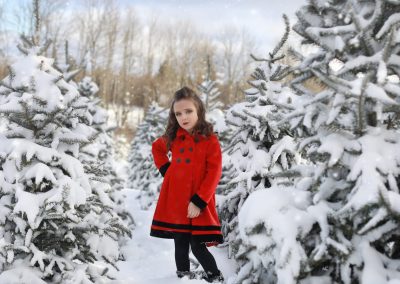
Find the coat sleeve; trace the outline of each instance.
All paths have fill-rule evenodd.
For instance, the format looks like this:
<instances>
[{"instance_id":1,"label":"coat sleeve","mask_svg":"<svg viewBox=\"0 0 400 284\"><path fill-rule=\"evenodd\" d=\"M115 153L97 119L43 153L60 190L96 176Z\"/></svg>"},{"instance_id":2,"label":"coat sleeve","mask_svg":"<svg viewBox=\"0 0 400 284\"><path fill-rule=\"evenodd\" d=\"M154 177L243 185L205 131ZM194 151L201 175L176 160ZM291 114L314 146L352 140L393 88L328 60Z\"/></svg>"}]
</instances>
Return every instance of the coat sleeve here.
<instances>
[{"instance_id":1,"label":"coat sleeve","mask_svg":"<svg viewBox=\"0 0 400 284\"><path fill-rule=\"evenodd\" d=\"M152 144L152 151L154 162L157 168L160 172L162 176L164 176L170 164L170 162L168 156L168 151L166 143L166 139L163 137L159 137L159 138L155 140Z\"/></svg>"},{"instance_id":2,"label":"coat sleeve","mask_svg":"<svg viewBox=\"0 0 400 284\"><path fill-rule=\"evenodd\" d=\"M191 200L195 205L201 209L205 208L210 200L214 195L217 186L221 177L222 171L222 158L220 145L218 140L216 136L212 136L210 143L207 149L206 160L206 172L205 177L200 186L199 190L192 196Z\"/></svg>"}]
</instances>

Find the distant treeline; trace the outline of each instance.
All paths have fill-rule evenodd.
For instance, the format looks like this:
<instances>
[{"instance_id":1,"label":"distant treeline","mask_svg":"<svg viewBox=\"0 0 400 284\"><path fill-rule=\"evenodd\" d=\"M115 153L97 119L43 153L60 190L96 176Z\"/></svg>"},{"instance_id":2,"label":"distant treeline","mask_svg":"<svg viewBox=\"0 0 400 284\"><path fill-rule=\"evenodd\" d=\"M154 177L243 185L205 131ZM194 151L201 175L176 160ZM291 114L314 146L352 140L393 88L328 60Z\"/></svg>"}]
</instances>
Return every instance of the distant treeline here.
<instances>
[{"instance_id":1,"label":"distant treeline","mask_svg":"<svg viewBox=\"0 0 400 284\"><path fill-rule=\"evenodd\" d=\"M257 53L257 46L254 39L246 31L227 26L216 39L204 34L188 20L174 19L167 22L154 14L145 20L141 20L136 10L128 6L121 7L121 1L111 0L76 0L72 1L56 0L41 0L39 13L41 18L41 42L51 38L52 44L44 55L55 58L61 64L65 63L66 56L72 70L77 68L81 69L77 80L89 74L100 87L100 95L106 108L110 104L126 107L133 106L147 107L152 100L164 105L173 92L182 85L188 85L194 87L202 81L207 71L207 58L211 59L212 80L218 81L222 101L227 105L243 99L242 89L245 88L249 67L251 63L250 53ZM7 73L7 66L12 60L12 54L16 52L15 46L18 33L33 34L33 22L32 0L27 0L12 4L16 7L6 7L5 2L0 2L0 27L1 31L0 46L0 74L2 79Z\"/></svg>"}]
</instances>

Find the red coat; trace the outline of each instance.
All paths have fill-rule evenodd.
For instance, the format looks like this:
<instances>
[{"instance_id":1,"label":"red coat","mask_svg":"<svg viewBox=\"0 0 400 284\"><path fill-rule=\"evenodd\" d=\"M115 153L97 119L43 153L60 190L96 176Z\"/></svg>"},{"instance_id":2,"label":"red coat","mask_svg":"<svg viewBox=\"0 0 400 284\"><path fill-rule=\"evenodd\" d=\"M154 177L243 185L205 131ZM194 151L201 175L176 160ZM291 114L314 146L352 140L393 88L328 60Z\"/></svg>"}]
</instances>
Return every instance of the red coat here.
<instances>
[{"instance_id":1,"label":"red coat","mask_svg":"<svg viewBox=\"0 0 400 284\"><path fill-rule=\"evenodd\" d=\"M179 127L177 134L170 147L172 155L170 162L167 155L168 152L165 138L161 137L154 141L152 145L152 150L154 161L156 166L164 177L157 205L155 211L151 228L150 236L165 238L173 238L178 233L190 233L194 239L210 244L222 243L223 239L215 204L215 191L221 177L222 163L221 150L217 136L213 134L208 137L201 135L192 136L185 130ZM190 201L200 208L201 212L199 216L191 219L187 217L188 209L188 205Z\"/></svg>"}]
</instances>

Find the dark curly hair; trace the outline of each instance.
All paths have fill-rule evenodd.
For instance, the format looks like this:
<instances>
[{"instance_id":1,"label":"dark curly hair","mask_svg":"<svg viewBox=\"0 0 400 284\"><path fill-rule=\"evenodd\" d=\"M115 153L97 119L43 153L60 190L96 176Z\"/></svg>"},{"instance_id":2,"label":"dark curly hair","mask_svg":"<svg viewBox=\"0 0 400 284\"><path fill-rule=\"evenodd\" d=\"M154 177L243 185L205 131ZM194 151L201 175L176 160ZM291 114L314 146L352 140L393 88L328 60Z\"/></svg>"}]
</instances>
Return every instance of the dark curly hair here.
<instances>
[{"instance_id":1,"label":"dark curly hair","mask_svg":"<svg viewBox=\"0 0 400 284\"><path fill-rule=\"evenodd\" d=\"M213 132L213 128L212 124L206 121L205 116L205 108L203 103L197 94L190 88L186 86L175 92L171 105L166 130L163 136L167 141L167 145L168 149L169 149L172 142L175 138L179 125L174 112L174 104L178 101L185 99L193 102L196 108L198 119L197 123L194 127L193 132L195 135L199 135L210 136Z\"/></svg>"}]
</instances>

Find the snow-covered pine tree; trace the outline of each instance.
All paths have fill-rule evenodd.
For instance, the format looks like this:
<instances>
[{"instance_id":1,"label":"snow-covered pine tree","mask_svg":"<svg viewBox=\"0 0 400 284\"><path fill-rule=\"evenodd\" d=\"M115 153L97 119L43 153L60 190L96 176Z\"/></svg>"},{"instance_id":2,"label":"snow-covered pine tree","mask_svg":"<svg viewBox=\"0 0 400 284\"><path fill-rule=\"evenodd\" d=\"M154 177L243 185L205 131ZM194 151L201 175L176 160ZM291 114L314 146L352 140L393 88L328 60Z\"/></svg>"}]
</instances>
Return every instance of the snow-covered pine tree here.
<instances>
[{"instance_id":1,"label":"snow-covered pine tree","mask_svg":"<svg viewBox=\"0 0 400 284\"><path fill-rule=\"evenodd\" d=\"M79 68L73 69L73 67L71 61L73 61L70 55L69 54L69 42L65 40L64 49L64 53L62 59L56 58L56 63L55 61L54 67L62 74L65 81L77 87L76 83L75 83L74 79L81 70Z\"/></svg>"},{"instance_id":2,"label":"snow-covered pine tree","mask_svg":"<svg viewBox=\"0 0 400 284\"><path fill-rule=\"evenodd\" d=\"M74 60L69 53L69 43L65 40L64 49L64 53L62 59L57 59L55 63L56 69L61 72L65 81L77 88L80 94L88 99L88 104L87 108L92 117L91 125L97 132L93 139L88 143L81 145L79 156L79 160L83 163L85 171L89 175L92 182L92 186L98 186L99 181L116 206L113 210L125 221L127 225L133 225L134 221L132 216L126 209L123 201L125 197L122 192L124 181L122 177L117 174L115 156L114 151L115 147L115 143L113 143L112 134L113 129L107 126L108 113L101 105L101 100L95 95L99 92L99 87L90 77L86 76L77 84L74 80L75 76L82 70L78 69L72 69Z\"/></svg>"},{"instance_id":3,"label":"snow-covered pine tree","mask_svg":"<svg viewBox=\"0 0 400 284\"><path fill-rule=\"evenodd\" d=\"M200 83L197 87L200 93L200 98L203 102L205 107L206 113L206 118L209 122L213 124L214 132L217 132L222 146L226 144L229 138L230 130L226 125L223 111L224 105L220 99L221 94L217 86L217 82L212 79L212 72L210 58L208 55L207 60L207 71L204 77L204 81Z\"/></svg>"},{"instance_id":4,"label":"snow-covered pine tree","mask_svg":"<svg viewBox=\"0 0 400 284\"><path fill-rule=\"evenodd\" d=\"M91 125L97 132L93 139L87 143L81 145L79 156L79 160L83 163L85 171L89 175L92 182L92 186L99 186L95 184L100 182L107 193L116 205L114 211L125 220L127 225L131 225L134 223L133 218L125 208L123 201L125 197L122 193L123 185L124 181L122 177L117 174L115 157L114 152L115 145L112 138L112 129L107 127L107 123L108 115L106 110L100 106L101 101L96 95L99 90L97 85L90 77L86 76L77 84L74 80L75 77L81 70L77 68L73 70L74 61L69 52L69 43L65 40L63 57L55 61L55 68L62 74L65 81L77 88L80 94L88 99L88 103L87 108L92 117Z\"/></svg>"},{"instance_id":5,"label":"snow-covered pine tree","mask_svg":"<svg viewBox=\"0 0 400 284\"><path fill-rule=\"evenodd\" d=\"M216 193L220 195L227 195L235 186L232 182L231 184L232 179L236 176L236 170L230 159L230 155L225 151L226 152L222 152L222 172L220 180L216 190ZM217 206L220 206L220 203L217 203Z\"/></svg>"},{"instance_id":6,"label":"snow-covered pine tree","mask_svg":"<svg viewBox=\"0 0 400 284\"><path fill-rule=\"evenodd\" d=\"M308 149L308 159L316 164L319 174L312 177L314 183L309 187L312 194L312 208L325 207L324 214L319 214L318 224L320 228L320 233L316 240L315 248L311 253L309 273L322 270L334 280L346 283L388 283L393 279L399 279L400 266L396 265L399 256L393 249L399 247L400 239L399 224L395 216L399 215L400 207L396 204L399 199L400 166L399 162L400 136L398 130L399 116L400 88L398 84L399 74L399 43L395 35L399 33L399 23L400 1L346 1L321 5L311 3L298 12L299 21L295 28L298 33L319 47L318 59L311 55L303 59L316 66L309 71L326 85L327 89L313 95L319 100L308 98L307 115L300 114L302 124L315 134L303 143L303 147ZM300 19L318 17L321 22L311 24L304 33L306 23ZM333 60L341 63L340 69L335 71L327 66L318 66L318 64L330 64ZM307 72L303 66L299 73ZM332 258L333 254L341 257Z\"/></svg>"},{"instance_id":7,"label":"snow-covered pine tree","mask_svg":"<svg viewBox=\"0 0 400 284\"><path fill-rule=\"evenodd\" d=\"M207 71L204 77L204 81L200 83L197 87L200 93L200 97L204 104L206 111L206 118L213 126L214 130L217 134L222 148L223 149L228 145L231 140L233 134L230 126L226 124L225 119L226 114L223 112L224 105L220 99L221 94L217 86L217 82L211 79L212 75L210 57L207 55ZM223 165L221 178L217 190L217 194L224 194L230 190L230 185L228 184L234 175L234 168L230 161L229 155L225 152L223 152Z\"/></svg>"},{"instance_id":8,"label":"snow-covered pine tree","mask_svg":"<svg viewBox=\"0 0 400 284\"><path fill-rule=\"evenodd\" d=\"M139 190L140 192L138 196L139 201L142 208L146 209L154 203L157 199L159 190L161 189L162 177L155 166L152 156L151 150L152 142L159 137L165 132L165 123L168 118L168 110L159 106L156 102L152 102L149 107L142 123L138 125L135 137L132 142L128 162L128 187Z\"/></svg>"},{"instance_id":9,"label":"snow-covered pine tree","mask_svg":"<svg viewBox=\"0 0 400 284\"><path fill-rule=\"evenodd\" d=\"M86 76L79 82L78 87L78 89L81 95L88 98L93 101L98 105L100 104L100 99L95 95L98 93L99 89L98 85L93 81L91 77L87 76ZM106 116L107 115L102 113L100 116L101 120L98 124L103 124L105 123L107 118ZM94 109L93 112L97 113Z\"/></svg>"},{"instance_id":10,"label":"snow-covered pine tree","mask_svg":"<svg viewBox=\"0 0 400 284\"><path fill-rule=\"evenodd\" d=\"M212 74L210 58L211 57L207 56L207 71L205 75L204 81L202 82L198 85L198 89L200 92L200 97L204 104L207 113L211 112L215 109L222 109L224 105L223 104L219 98L221 94L217 87L217 85L216 81L212 80Z\"/></svg>"},{"instance_id":11,"label":"snow-covered pine tree","mask_svg":"<svg viewBox=\"0 0 400 284\"><path fill-rule=\"evenodd\" d=\"M298 21L293 29L304 38L304 42L314 45L314 52L303 57L297 68L292 84L300 97L294 111L286 117L292 128L306 128L306 135L298 148L307 163L295 169L302 175L292 187L276 187L268 191L258 192L248 198L239 217L240 232L257 251L270 251L268 262L276 279L264 283L346 283L397 283L400 276L399 254L400 234L399 226L400 134L398 129L400 108L399 65L399 20L400 2L383 0L353 1L311 1L297 12ZM326 86L317 90L307 88L304 82L311 78L316 78ZM256 227L268 237L264 244L250 236L251 229ZM255 210L274 206L270 214L265 210ZM258 204L260 199L267 200L266 204Z\"/></svg>"},{"instance_id":12,"label":"snow-covered pine tree","mask_svg":"<svg viewBox=\"0 0 400 284\"><path fill-rule=\"evenodd\" d=\"M288 169L294 161L295 142L289 133L287 125L278 124L291 106L294 96L289 88L284 86L280 81L289 73L289 67L277 62L282 56L277 54L286 41L289 33L289 23L285 15L286 32L277 46L267 59L260 59L253 57L259 63L252 75L252 80L248 82L252 87L244 92L246 101L233 105L227 112L227 123L233 125L236 130L235 134L229 146L230 159L235 168L236 177L232 179L232 189L223 199L220 204L219 211L221 218L223 231L231 250L240 263L240 267L247 267L247 263L251 262L242 251L238 251L240 247L245 247L249 250L249 254L255 253L243 243L239 233L238 220L238 214L243 204L251 192L268 188L273 184L277 182L278 178L274 179L275 175L279 175L282 170ZM238 283L248 283L243 281L258 281L260 267L260 263L256 264L244 274L241 269L239 273L240 278Z\"/></svg>"},{"instance_id":13,"label":"snow-covered pine tree","mask_svg":"<svg viewBox=\"0 0 400 284\"><path fill-rule=\"evenodd\" d=\"M115 205L114 211L125 220L127 225L133 225L133 218L125 207L124 201L125 197L121 190L124 188L124 180L118 173L114 150L115 145L112 138L112 129L107 126L108 113L101 105L101 100L96 95L99 89L97 85L90 77L86 76L78 83L78 90L82 96L88 98L88 103L87 108L93 118L91 126L98 132L92 142L82 146L79 155L79 159L83 164L86 172L89 176L93 186L101 186L105 187L105 191L111 199Z\"/></svg>"},{"instance_id":14,"label":"snow-covered pine tree","mask_svg":"<svg viewBox=\"0 0 400 284\"><path fill-rule=\"evenodd\" d=\"M16 267L34 267L40 278L59 283L96 283L112 277L112 265L119 259L119 250L118 241L122 236L130 233L116 213L111 210L114 206L102 188L91 187L88 176L78 158L81 145L90 142L96 134L96 130L89 124L94 120L87 108L89 99L81 96L76 88L64 80L62 74L53 68L53 60L39 55L47 48L48 44L39 47L29 39L22 36L23 45L18 46L22 54L9 69L9 75L1 81L0 94L0 112L5 114L7 124L0 154L1 168L1 212L7 213L1 215L1 240L0 259L1 269L9 274Z\"/></svg>"}]
</instances>

